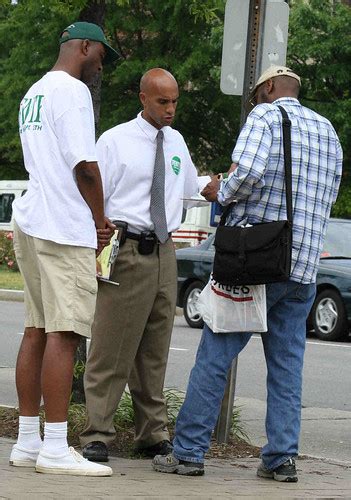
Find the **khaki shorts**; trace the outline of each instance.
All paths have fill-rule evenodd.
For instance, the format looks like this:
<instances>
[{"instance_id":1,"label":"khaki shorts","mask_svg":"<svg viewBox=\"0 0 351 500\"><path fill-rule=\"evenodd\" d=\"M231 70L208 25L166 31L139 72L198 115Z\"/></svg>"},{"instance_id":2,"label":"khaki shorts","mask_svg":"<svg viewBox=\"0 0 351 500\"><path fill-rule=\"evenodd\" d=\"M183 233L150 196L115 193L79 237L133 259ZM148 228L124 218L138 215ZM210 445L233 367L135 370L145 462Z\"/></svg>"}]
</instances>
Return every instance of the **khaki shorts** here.
<instances>
[{"instance_id":1,"label":"khaki shorts","mask_svg":"<svg viewBox=\"0 0 351 500\"><path fill-rule=\"evenodd\" d=\"M97 290L95 250L90 248L58 244L54 242L40 239L27 235L15 223L14 236L14 247L17 261L24 280L25 326L29 327L44 328L46 332L71 331L89 338L91 334L91 326L94 318Z\"/></svg>"}]
</instances>

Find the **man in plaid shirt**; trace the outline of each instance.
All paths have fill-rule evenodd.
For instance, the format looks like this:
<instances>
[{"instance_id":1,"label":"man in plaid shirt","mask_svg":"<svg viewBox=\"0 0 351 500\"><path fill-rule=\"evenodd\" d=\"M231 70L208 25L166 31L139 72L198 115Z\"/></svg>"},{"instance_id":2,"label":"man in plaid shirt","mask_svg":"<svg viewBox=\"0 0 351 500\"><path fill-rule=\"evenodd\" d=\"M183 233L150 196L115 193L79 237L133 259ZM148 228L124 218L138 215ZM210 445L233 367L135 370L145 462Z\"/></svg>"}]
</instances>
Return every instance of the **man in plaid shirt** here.
<instances>
[{"instance_id":1,"label":"man in plaid shirt","mask_svg":"<svg viewBox=\"0 0 351 500\"><path fill-rule=\"evenodd\" d=\"M342 152L339 140L334 129L328 120L300 104L298 98L301 81L299 76L286 67L272 66L262 74L252 92L252 101L255 106L241 132L232 155L233 163L229 171L229 177L223 181L212 180L201 193L210 201L218 200L224 206L236 200L227 218L227 225L250 224L287 219L284 180L284 156L282 134L282 117L278 104L285 109L291 121L293 218L293 233L291 275L288 281L266 285L268 330L262 337L267 367L267 400L266 431L268 442L262 449L262 462L257 471L258 476L292 483L298 480L294 459L298 453L301 413L302 374L306 332L306 321L315 297L317 268L332 204L336 199L341 178ZM215 334L205 324L194 367L191 373L185 401L178 416L173 454L166 457L155 457L153 464L155 470L186 475L204 475L204 455L208 449L212 431L215 426L224 393L228 371L234 358L240 353L251 337L250 333Z\"/></svg>"}]
</instances>

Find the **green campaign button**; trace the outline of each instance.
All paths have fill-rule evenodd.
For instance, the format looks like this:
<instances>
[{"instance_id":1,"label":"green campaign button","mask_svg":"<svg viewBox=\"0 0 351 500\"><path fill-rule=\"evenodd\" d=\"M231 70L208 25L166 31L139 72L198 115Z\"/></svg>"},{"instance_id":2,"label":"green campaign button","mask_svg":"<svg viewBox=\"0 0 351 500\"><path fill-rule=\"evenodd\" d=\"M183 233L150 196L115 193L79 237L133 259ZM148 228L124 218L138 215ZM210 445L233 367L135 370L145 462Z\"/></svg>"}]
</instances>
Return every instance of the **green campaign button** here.
<instances>
[{"instance_id":1,"label":"green campaign button","mask_svg":"<svg viewBox=\"0 0 351 500\"><path fill-rule=\"evenodd\" d=\"M179 174L181 166L181 161L179 157L178 156L174 156L171 161L171 165L174 172L177 176Z\"/></svg>"}]
</instances>

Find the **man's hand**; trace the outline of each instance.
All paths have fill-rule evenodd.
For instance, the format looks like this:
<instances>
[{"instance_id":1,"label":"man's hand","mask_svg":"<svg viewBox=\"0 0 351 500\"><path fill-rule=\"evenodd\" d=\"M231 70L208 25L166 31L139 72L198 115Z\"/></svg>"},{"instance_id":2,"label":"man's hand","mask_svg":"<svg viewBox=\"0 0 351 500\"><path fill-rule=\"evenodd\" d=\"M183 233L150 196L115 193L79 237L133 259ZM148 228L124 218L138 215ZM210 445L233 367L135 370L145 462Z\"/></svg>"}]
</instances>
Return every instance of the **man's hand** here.
<instances>
[{"instance_id":1,"label":"man's hand","mask_svg":"<svg viewBox=\"0 0 351 500\"><path fill-rule=\"evenodd\" d=\"M228 176L237 168L238 164L234 163L232 163L229 170L228 171Z\"/></svg>"},{"instance_id":2,"label":"man's hand","mask_svg":"<svg viewBox=\"0 0 351 500\"><path fill-rule=\"evenodd\" d=\"M220 184L223 179L224 176L225 178L225 174L217 174L217 175L211 177L211 182L207 184L200 194L205 197L207 201L217 201L217 194L219 190ZM236 169L238 165L236 163L232 163L227 173L227 177L228 176Z\"/></svg>"},{"instance_id":3,"label":"man's hand","mask_svg":"<svg viewBox=\"0 0 351 500\"><path fill-rule=\"evenodd\" d=\"M217 195L220 185L220 179L218 175L212 176L211 181L211 182L207 184L200 194L205 197L206 200L209 201L214 202L212 201L217 201Z\"/></svg>"},{"instance_id":4,"label":"man's hand","mask_svg":"<svg viewBox=\"0 0 351 500\"><path fill-rule=\"evenodd\" d=\"M99 255L104 247L108 245L109 245L112 236L116 227L107 217L104 218L105 222L105 228L101 229L97 229L97 240L98 244L97 255Z\"/></svg>"}]
</instances>

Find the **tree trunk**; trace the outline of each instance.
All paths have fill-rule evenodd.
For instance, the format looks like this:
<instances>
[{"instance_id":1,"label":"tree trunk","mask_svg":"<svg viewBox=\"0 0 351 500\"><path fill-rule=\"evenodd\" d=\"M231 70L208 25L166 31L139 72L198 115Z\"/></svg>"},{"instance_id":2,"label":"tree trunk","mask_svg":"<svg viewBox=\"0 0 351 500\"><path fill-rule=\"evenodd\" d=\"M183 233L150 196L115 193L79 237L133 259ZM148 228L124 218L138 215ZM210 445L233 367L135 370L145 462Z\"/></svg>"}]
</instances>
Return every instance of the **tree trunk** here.
<instances>
[{"instance_id":1,"label":"tree trunk","mask_svg":"<svg viewBox=\"0 0 351 500\"><path fill-rule=\"evenodd\" d=\"M105 0L89 0L86 6L81 12L79 16L79 20L94 23L98 25L102 28L104 27L105 18L106 14L106 4ZM97 80L94 84L88 85L92 96L94 112L95 128L97 132L100 116L101 90L101 74Z\"/></svg>"}]
</instances>

